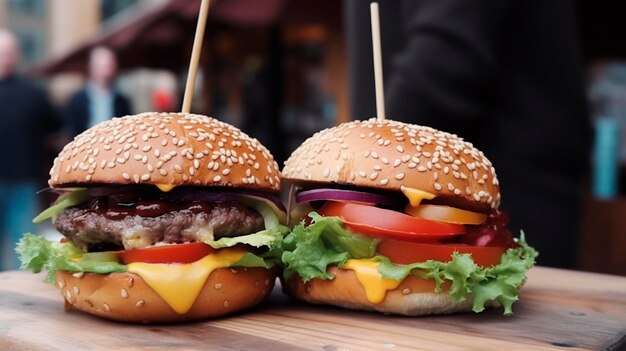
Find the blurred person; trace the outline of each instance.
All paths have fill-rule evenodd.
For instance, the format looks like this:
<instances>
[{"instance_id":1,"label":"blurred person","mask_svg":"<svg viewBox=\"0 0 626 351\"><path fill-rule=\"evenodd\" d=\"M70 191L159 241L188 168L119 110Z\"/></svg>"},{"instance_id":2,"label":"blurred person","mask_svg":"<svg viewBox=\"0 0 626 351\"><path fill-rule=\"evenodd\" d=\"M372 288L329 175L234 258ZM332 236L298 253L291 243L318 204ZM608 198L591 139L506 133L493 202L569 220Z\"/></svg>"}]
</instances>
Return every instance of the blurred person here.
<instances>
[{"instance_id":1,"label":"blurred person","mask_svg":"<svg viewBox=\"0 0 626 351\"><path fill-rule=\"evenodd\" d=\"M528 240L540 253L538 264L568 268L576 268L581 208L584 189L583 182L588 166L591 134L584 89L583 70L576 34L575 2L564 1L462 0L427 0L383 1L381 5L382 46L384 50L387 114L388 118L425 125L460 135L480 148L496 167L501 186L502 208L510 214L512 231L524 230ZM370 38L362 35L364 28L369 29L369 4L353 0L348 2L349 42L354 38L352 57L360 62L363 72L353 71L353 110L360 119L375 115Z\"/></svg>"},{"instance_id":2,"label":"blurred person","mask_svg":"<svg viewBox=\"0 0 626 351\"><path fill-rule=\"evenodd\" d=\"M95 125L114 117L126 116L132 113L130 101L113 86L117 72L117 57L113 51L105 47L96 47L90 53L88 65L88 79L87 84L70 98L63 112L63 118L69 129L69 133L74 136Z\"/></svg>"},{"instance_id":3,"label":"blurred person","mask_svg":"<svg viewBox=\"0 0 626 351\"><path fill-rule=\"evenodd\" d=\"M54 131L58 131L61 127L54 110L44 90L31 81L21 77L16 73L20 58L20 46L13 32L0 28L0 153L3 165L0 169L0 270L19 268L17 258L13 251L16 243L23 233L35 230L31 220L37 215L37 201L35 195L41 185L39 181L46 165L44 159L46 144Z\"/></svg>"}]
</instances>

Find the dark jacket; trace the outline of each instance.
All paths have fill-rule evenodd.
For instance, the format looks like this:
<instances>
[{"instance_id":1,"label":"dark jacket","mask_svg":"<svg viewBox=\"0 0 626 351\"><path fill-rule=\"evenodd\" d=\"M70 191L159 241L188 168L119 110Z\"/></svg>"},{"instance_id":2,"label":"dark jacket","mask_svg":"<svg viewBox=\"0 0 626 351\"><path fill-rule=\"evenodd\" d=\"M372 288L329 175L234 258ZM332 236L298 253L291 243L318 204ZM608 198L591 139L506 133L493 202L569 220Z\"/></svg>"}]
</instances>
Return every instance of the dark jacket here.
<instances>
[{"instance_id":1,"label":"dark jacket","mask_svg":"<svg viewBox=\"0 0 626 351\"><path fill-rule=\"evenodd\" d=\"M0 156L3 162L3 166L0 171L0 183L37 181L43 173L43 168L48 168L46 157L46 141L50 135L61 128L61 124L53 107L50 102L44 89L30 80L15 76L0 80Z\"/></svg>"},{"instance_id":2,"label":"dark jacket","mask_svg":"<svg viewBox=\"0 0 626 351\"><path fill-rule=\"evenodd\" d=\"M68 130L72 137L87 129L90 117L89 98L86 88L83 88L73 95L68 102L63 111L63 118ZM124 116L132 113L131 105L128 99L118 92L114 91L114 115L110 118Z\"/></svg>"},{"instance_id":3,"label":"dark jacket","mask_svg":"<svg viewBox=\"0 0 626 351\"><path fill-rule=\"evenodd\" d=\"M540 251L539 264L564 267L575 266L584 175L589 161L590 132L583 78L583 67L576 35L575 2L554 0L426 0L388 1L381 2L381 20L385 66L387 118L427 125L460 135L480 148L494 164L501 184L502 207L511 214L513 230L524 229L529 240ZM353 12L349 34L362 37L356 43L363 51L351 52L352 60L365 60L362 73L352 72L353 110L359 119L375 116L371 56L367 2L353 0L348 2Z\"/></svg>"}]
</instances>

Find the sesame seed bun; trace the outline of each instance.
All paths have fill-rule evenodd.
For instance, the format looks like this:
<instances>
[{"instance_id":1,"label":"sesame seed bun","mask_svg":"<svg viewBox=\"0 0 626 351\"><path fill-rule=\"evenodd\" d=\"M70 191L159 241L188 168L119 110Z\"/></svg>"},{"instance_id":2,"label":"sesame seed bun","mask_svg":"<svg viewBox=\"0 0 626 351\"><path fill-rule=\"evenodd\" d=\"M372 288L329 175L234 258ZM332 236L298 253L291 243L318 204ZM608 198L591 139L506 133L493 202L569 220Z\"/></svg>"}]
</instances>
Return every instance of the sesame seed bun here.
<instances>
[{"instance_id":1,"label":"sesame seed bun","mask_svg":"<svg viewBox=\"0 0 626 351\"><path fill-rule=\"evenodd\" d=\"M462 302L456 302L444 291L449 288L449 284L443 286L443 293L434 293L435 285L434 280L424 280L415 276L411 275L404 279L397 288L387 291L384 299L380 303L374 304L368 301L363 287L358 280L354 272L349 270L341 270L333 266L328 271L336 276L333 280L314 279L305 283L297 276L282 281L283 290L291 297L311 303L333 305L358 310L374 311L412 316L417 316L435 314L445 314L461 312L468 312L472 310L472 301L471 297Z\"/></svg>"},{"instance_id":2,"label":"sesame seed bun","mask_svg":"<svg viewBox=\"0 0 626 351\"><path fill-rule=\"evenodd\" d=\"M282 174L284 179L296 184L306 186L318 186L328 184L363 187L381 190L399 191L402 186L410 187L435 194L439 200L458 207L486 212L491 208L498 208L500 201L499 185L494 167L481 151L458 136L426 127L389 120L381 121L371 119L364 121L353 121L320 131L307 140L296 150L286 162Z\"/></svg>"},{"instance_id":3,"label":"sesame seed bun","mask_svg":"<svg viewBox=\"0 0 626 351\"><path fill-rule=\"evenodd\" d=\"M184 314L178 314L137 275L132 273L93 274L95 273L74 274L64 271L56 271L57 286L68 303L79 310L108 319L136 323L160 323L188 321L217 317L255 306L264 300L272 290L276 276L275 271L262 268L231 269L221 267L210 274L198 297L189 311Z\"/></svg>"},{"instance_id":4,"label":"sesame seed bun","mask_svg":"<svg viewBox=\"0 0 626 351\"><path fill-rule=\"evenodd\" d=\"M56 159L50 173L49 186L54 187L69 187L90 184L157 184L246 187L275 192L280 189L279 169L270 152L255 139L250 137L233 126L210 117L191 114L151 112L112 119L87 130L79 135L63 149Z\"/></svg>"}]
</instances>

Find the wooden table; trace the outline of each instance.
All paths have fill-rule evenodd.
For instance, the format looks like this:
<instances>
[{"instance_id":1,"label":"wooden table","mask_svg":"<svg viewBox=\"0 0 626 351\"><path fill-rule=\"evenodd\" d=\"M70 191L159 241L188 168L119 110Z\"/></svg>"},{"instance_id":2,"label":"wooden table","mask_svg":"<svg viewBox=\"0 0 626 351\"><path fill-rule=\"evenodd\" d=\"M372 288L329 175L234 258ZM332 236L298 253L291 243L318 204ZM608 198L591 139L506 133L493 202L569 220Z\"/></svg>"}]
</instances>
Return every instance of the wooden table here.
<instances>
[{"instance_id":1,"label":"wooden table","mask_svg":"<svg viewBox=\"0 0 626 351\"><path fill-rule=\"evenodd\" d=\"M255 310L228 318L184 325L167 325L147 326L113 323L74 311L65 314L60 293L52 287L43 283L43 276L22 272L0 272L0 350L83 350L88 349L161 350L165 349L228 350L409 350L573 350L589 349L626 350L626 278L596 274L544 268L531 269L528 281L511 317L503 317L500 310L491 310L486 313L410 318L306 305L292 301L275 290L269 301Z\"/></svg>"}]
</instances>

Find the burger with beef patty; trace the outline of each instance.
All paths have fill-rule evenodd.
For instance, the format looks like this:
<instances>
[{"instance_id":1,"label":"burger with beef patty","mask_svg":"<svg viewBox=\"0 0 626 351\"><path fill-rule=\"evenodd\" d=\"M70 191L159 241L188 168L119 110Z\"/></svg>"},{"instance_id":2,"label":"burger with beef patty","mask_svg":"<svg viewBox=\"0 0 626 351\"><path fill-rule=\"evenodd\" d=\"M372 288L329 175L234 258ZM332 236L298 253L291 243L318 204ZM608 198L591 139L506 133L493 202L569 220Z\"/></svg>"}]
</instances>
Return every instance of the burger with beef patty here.
<instances>
[{"instance_id":1,"label":"burger with beef patty","mask_svg":"<svg viewBox=\"0 0 626 351\"><path fill-rule=\"evenodd\" d=\"M499 186L494 167L481 151L457 136L426 127L397 122L372 120L354 121L321 131L303 143L284 164L283 178L297 188L295 198L298 204L292 213L304 214L305 220L293 228L283 241L284 289L292 297L317 304L330 304L355 309L371 310L412 316L467 311L481 312L487 306L502 305L505 314L510 314L512 305L518 298L518 292L525 280L525 272L533 266L537 253L522 238L515 240L507 228L508 218L499 208L500 200Z\"/></svg>"},{"instance_id":2,"label":"burger with beef patty","mask_svg":"<svg viewBox=\"0 0 626 351\"><path fill-rule=\"evenodd\" d=\"M48 280L56 283L67 303L80 310L109 319L133 322L161 322L186 321L219 316L254 306L262 301L272 290L276 274L274 254L287 230L281 223L286 219L285 210L277 199L280 183L278 166L267 149L258 142L230 125L205 116L173 113L146 113L111 120L85 131L65 147L56 159L50 173L50 187L62 194L53 205L35 218L35 223L52 218L57 230L66 238L60 243L50 242L39 236L26 234L17 247L24 268L37 272L45 268L49 271Z\"/></svg>"}]
</instances>

